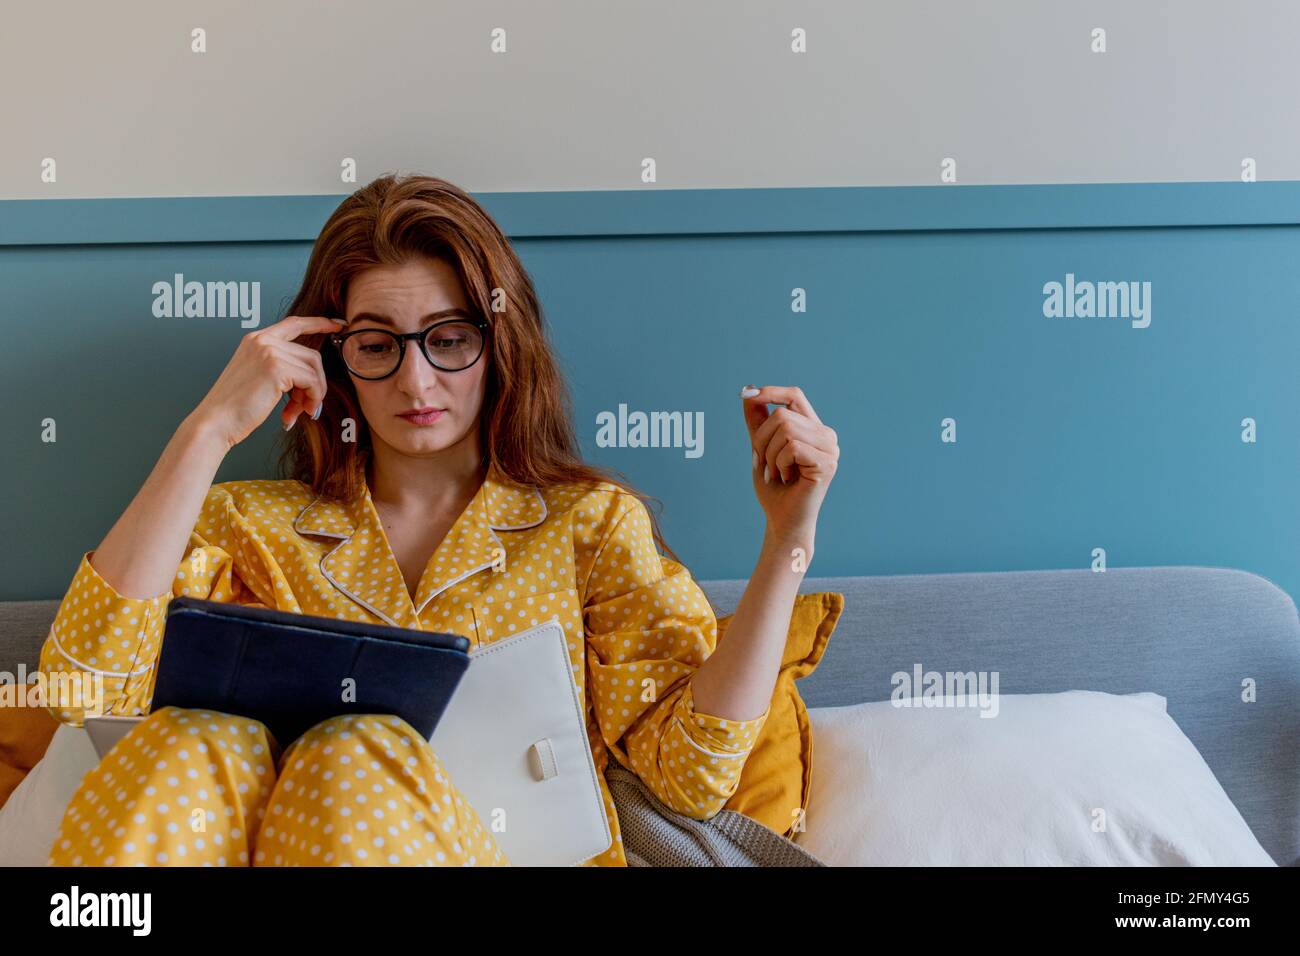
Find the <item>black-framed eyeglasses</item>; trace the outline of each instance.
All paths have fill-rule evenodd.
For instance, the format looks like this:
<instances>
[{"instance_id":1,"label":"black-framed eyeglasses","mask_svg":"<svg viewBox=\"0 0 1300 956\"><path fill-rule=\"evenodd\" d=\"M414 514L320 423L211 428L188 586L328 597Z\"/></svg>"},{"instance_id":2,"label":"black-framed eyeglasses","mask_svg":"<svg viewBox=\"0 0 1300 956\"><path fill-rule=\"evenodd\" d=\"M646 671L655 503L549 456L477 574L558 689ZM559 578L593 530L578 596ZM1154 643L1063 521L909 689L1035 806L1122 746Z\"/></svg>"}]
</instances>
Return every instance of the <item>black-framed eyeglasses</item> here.
<instances>
[{"instance_id":1,"label":"black-framed eyeglasses","mask_svg":"<svg viewBox=\"0 0 1300 956\"><path fill-rule=\"evenodd\" d=\"M350 332L330 334L329 339L339 352L349 372L362 379L373 380L383 379L395 373L403 361L407 340L416 340L425 359L435 368L451 372L464 370L475 364L482 355L490 326L486 320L453 318L437 322L420 331L401 334L384 329L370 328Z\"/></svg>"}]
</instances>

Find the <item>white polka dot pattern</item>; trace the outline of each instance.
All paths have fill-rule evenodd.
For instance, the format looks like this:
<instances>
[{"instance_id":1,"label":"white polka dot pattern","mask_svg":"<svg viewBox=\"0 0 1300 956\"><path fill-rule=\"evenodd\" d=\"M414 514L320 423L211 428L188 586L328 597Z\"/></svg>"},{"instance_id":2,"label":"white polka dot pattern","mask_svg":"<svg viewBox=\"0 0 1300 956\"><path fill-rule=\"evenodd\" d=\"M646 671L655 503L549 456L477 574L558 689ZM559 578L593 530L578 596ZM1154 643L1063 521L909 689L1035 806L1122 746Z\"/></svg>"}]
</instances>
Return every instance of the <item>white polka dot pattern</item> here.
<instances>
[{"instance_id":1,"label":"white polka dot pattern","mask_svg":"<svg viewBox=\"0 0 1300 956\"><path fill-rule=\"evenodd\" d=\"M392 715L342 715L316 725L283 752L262 723L229 714L165 707L134 727L85 778L66 812L48 862L54 866L104 865L109 866L504 866L510 863L473 807L457 793L446 769L412 726Z\"/></svg>"},{"instance_id":2,"label":"white polka dot pattern","mask_svg":"<svg viewBox=\"0 0 1300 956\"><path fill-rule=\"evenodd\" d=\"M145 600L122 597L99 575L91 562L93 551L83 553L72 582L61 603L41 654L40 669L45 672L83 670L101 673L104 679L103 708L107 714L145 714L154 687L154 662L160 649L167 607L173 597L188 596L266 608L273 605L259 599L250 584L269 596L267 581L273 578L247 570L260 555L252 546L258 535L252 523L239 513L226 486L216 485L209 493L169 592ZM81 709L51 710L62 721L79 727L84 723L84 713ZM244 564L237 574L236 563Z\"/></svg>"},{"instance_id":3,"label":"white polka dot pattern","mask_svg":"<svg viewBox=\"0 0 1300 956\"><path fill-rule=\"evenodd\" d=\"M591 697L605 744L622 764L635 772L661 801L679 813L704 820L718 812L737 787L741 770L771 709L748 721L729 720L695 711L690 677L717 645L717 621L706 597L685 567L660 555L655 547L648 512L639 498L627 497L597 556L587 590L586 621Z\"/></svg>"},{"instance_id":4,"label":"white polka dot pattern","mask_svg":"<svg viewBox=\"0 0 1300 956\"><path fill-rule=\"evenodd\" d=\"M252 480L213 484L169 592L147 599L126 598L114 590L92 566L93 552L84 553L40 655L42 671L88 670L103 673L106 712L147 714L167 606L173 597L186 595L308 614L460 634L474 645L493 642L554 617L566 629L575 681L584 698L588 729L613 842L587 865L626 866L615 806L602 774L610 755L643 778L666 805L701 820L717 812L728 799L767 714L745 722L695 712L689 679L717 645L717 619L685 567L657 554L645 505L612 484L520 487L491 468L483 485L430 557L412 600L368 491L353 503L319 500L300 481ZM321 796L302 804L288 797L308 819L328 820L333 812ZM437 757L422 739L424 753L413 754L427 775ZM81 725L83 712L59 709L50 711L64 722ZM121 787L138 801L143 783L136 776ZM228 790L226 808L256 807ZM71 854L95 860L71 833ZM78 813L95 813L97 808L81 802Z\"/></svg>"}]
</instances>

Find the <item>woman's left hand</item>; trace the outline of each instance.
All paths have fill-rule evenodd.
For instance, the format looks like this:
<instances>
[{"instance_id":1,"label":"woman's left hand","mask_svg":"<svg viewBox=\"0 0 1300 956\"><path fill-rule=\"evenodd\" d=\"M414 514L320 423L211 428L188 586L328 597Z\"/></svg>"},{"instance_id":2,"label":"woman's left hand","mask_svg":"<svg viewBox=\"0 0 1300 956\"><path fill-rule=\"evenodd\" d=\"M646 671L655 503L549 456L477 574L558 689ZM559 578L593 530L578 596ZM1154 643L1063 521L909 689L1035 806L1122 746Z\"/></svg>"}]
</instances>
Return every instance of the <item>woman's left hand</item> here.
<instances>
[{"instance_id":1,"label":"woman's left hand","mask_svg":"<svg viewBox=\"0 0 1300 956\"><path fill-rule=\"evenodd\" d=\"M756 390L748 385L741 394L746 421L754 451L752 475L756 494L767 518L768 532L783 540L811 542L815 532L817 515L836 470L839 454L836 431L823 423L799 387L765 386ZM768 403L787 405L768 412Z\"/></svg>"}]
</instances>

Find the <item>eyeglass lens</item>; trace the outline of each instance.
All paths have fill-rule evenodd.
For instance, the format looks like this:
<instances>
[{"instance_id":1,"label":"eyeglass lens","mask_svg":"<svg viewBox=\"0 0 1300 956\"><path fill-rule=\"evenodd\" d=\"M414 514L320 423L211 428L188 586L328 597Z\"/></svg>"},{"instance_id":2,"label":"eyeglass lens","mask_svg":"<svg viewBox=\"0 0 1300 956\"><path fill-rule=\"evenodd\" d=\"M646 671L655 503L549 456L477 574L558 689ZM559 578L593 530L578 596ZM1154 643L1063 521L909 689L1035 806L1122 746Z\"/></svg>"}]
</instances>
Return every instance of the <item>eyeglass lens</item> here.
<instances>
[{"instance_id":1,"label":"eyeglass lens","mask_svg":"<svg viewBox=\"0 0 1300 956\"><path fill-rule=\"evenodd\" d=\"M469 323L453 322L435 326L426 333L424 343L428 355L438 367L451 372L466 368L478 358L483 344L481 330ZM348 366L357 374L363 376L380 376L390 373L396 368L401 353L397 337L383 330L376 329L363 331L348 337L344 343L343 356Z\"/></svg>"}]
</instances>

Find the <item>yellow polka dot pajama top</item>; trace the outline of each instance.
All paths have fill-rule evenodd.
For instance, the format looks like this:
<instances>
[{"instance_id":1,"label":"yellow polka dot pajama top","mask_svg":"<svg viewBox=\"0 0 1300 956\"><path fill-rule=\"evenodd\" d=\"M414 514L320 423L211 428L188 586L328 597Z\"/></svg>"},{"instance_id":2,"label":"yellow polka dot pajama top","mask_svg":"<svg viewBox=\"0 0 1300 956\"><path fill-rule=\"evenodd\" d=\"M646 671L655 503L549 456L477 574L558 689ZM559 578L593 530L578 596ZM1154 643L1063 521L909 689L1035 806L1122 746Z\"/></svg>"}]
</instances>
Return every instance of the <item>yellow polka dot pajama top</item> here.
<instances>
[{"instance_id":1,"label":"yellow polka dot pajama top","mask_svg":"<svg viewBox=\"0 0 1300 956\"><path fill-rule=\"evenodd\" d=\"M432 555L412 599L368 492L352 503L327 502L295 479L218 482L209 491L170 591L149 599L124 598L99 576L85 552L42 649L40 669L49 674L80 670L103 676L105 714L148 714L168 602L183 595L315 615L464 635L474 648L555 618L565 631L612 836L611 845L585 865L626 866L616 809L602 773L611 757L640 777L665 805L699 820L715 815L731 795L768 711L749 721L732 721L695 710L690 678L717 645L717 619L687 568L657 553L645 504L610 483L535 488L513 484L492 465L482 486ZM87 774L66 810L49 862L56 865L504 865L510 862L424 738L394 715L344 715L318 724L293 742L277 742L259 722L237 715L167 707L148 715ZM85 712L52 708L58 719L80 727ZM642 700L644 679L655 681L654 701Z\"/></svg>"}]
</instances>

